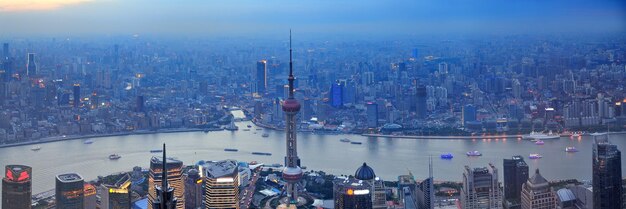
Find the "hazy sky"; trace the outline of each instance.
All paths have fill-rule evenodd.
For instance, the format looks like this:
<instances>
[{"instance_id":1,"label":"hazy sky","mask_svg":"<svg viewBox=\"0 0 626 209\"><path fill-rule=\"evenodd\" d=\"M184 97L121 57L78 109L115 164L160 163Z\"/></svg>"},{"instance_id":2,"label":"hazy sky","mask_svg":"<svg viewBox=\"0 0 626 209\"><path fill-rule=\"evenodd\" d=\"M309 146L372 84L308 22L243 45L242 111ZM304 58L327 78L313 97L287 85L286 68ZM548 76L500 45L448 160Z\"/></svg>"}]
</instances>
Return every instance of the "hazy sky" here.
<instances>
[{"instance_id":1,"label":"hazy sky","mask_svg":"<svg viewBox=\"0 0 626 209\"><path fill-rule=\"evenodd\" d=\"M300 33L317 34L403 35L472 33L487 34L548 33L556 32L565 33L591 32L600 33L626 31L626 2L618 0L427 0L233 0L24 0L0 0L0 37L61 35L66 36L101 35L127 35L131 34L177 36L250 36L257 35L264 36L282 34L290 28Z\"/></svg>"}]
</instances>

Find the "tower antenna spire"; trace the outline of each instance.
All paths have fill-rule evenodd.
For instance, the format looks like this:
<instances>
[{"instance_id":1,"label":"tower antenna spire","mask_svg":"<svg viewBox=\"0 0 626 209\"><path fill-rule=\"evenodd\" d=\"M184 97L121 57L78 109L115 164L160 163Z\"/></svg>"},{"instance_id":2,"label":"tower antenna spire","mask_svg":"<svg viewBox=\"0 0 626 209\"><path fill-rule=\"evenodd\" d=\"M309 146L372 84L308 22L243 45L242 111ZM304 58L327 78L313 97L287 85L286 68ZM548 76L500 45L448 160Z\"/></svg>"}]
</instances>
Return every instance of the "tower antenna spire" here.
<instances>
[{"instance_id":1,"label":"tower antenna spire","mask_svg":"<svg viewBox=\"0 0 626 209\"><path fill-rule=\"evenodd\" d=\"M293 71L292 52L292 39L291 30L290 28L289 41L289 75L288 79L289 83L289 98L294 98L294 81L295 79L293 75Z\"/></svg>"},{"instance_id":2,"label":"tower antenna spire","mask_svg":"<svg viewBox=\"0 0 626 209\"><path fill-rule=\"evenodd\" d=\"M167 172L166 166L167 162L166 157L166 146L164 142L163 144L163 148L162 173L162 177L161 175L162 181L162 187L161 187L164 193L167 191L168 191ZM166 208L166 202L164 198L163 198L160 203L162 204L161 208Z\"/></svg>"}]
</instances>

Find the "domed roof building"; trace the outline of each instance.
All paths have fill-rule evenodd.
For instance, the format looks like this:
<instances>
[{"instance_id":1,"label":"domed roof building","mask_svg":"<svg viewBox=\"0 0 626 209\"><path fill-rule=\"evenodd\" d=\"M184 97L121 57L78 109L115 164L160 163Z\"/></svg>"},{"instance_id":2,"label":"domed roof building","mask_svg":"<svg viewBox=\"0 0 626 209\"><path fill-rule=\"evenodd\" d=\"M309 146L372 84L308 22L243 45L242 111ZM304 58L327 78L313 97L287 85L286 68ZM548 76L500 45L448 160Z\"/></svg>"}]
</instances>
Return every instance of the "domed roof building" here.
<instances>
[{"instance_id":1,"label":"domed roof building","mask_svg":"<svg viewBox=\"0 0 626 209\"><path fill-rule=\"evenodd\" d=\"M364 162L363 165L356 170L355 175L354 175L356 179L363 180L371 180L375 179L376 176L373 169L370 167Z\"/></svg>"}]
</instances>

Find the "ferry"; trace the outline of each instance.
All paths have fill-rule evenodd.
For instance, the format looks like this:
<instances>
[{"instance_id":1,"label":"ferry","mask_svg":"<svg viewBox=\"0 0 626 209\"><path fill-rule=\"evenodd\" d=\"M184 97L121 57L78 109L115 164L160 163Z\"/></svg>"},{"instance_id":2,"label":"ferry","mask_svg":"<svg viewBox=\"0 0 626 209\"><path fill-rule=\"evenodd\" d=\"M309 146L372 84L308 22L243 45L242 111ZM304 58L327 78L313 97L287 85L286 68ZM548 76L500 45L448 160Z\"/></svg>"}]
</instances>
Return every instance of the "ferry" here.
<instances>
[{"instance_id":1,"label":"ferry","mask_svg":"<svg viewBox=\"0 0 626 209\"><path fill-rule=\"evenodd\" d=\"M269 137L269 134L268 133L264 133L263 135L262 133L262 137Z\"/></svg>"},{"instance_id":2,"label":"ferry","mask_svg":"<svg viewBox=\"0 0 626 209\"><path fill-rule=\"evenodd\" d=\"M554 134L551 132L547 134L545 134L538 132L532 132L529 134L521 136L526 140L543 140L554 139L558 139L561 137L557 134Z\"/></svg>"},{"instance_id":3,"label":"ferry","mask_svg":"<svg viewBox=\"0 0 626 209\"><path fill-rule=\"evenodd\" d=\"M149 151L152 153L160 153L164 151L161 149L153 149Z\"/></svg>"},{"instance_id":4,"label":"ferry","mask_svg":"<svg viewBox=\"0 0 626 209\"><path fill-rule=\"evenodd\" d=\"M86 140L85 142L84 140L84 144L91 144L94 142L90 140Z\"/></svg>"},{"instance_id":5,"label":"ferry","mask_svg":"<svg viewBox=\"0 0 626 209\"><path fill-rule=\"evenodd\" d=\"M566 147L565 150L565 152L578 152L578 150L574 147Z\"/></svg>"},{"instance_id":6,"label":"ferry","mask_svg":"<svg viewBox=\"0 0 626 209\"><path fill-rule=\"evenodd\" d=\"M342 142L352 142L350 140L346 138L343 138L339 140Z\"/></svg>"},{"instance_id":7,"label":"ferry","mask_svg":"<svg viewBox=\"0 0 626 209\"><path fill-rule=\"evenodd\" d=\"M32 151L37 151L41 150L41 147L38 146L36 147L31 148Z\"/></svg>"},{"instance_id":8,"label":"ferry","mask_svg":"<svg viewBox=\"0 0 626 209\"><path fill-rule=\"evenodd\" d=\"M545 142L541 140L539 140L535 141L535 144L538 145L544 145L545 143Z\"/></svg>"},{"instance_id":9,"label":"ferry","mask_svg":"<svg viewBox=\"0 0 626 209\"><path fill-rule=\"evenodd\" d=\"M468 156L483 156L481 155L483 154L478 151L470 151L465 154Z\"/></svg>"},{"instance_id":10,"label":"ferry","mask_svg":"<svg viewBox=\"0 0 626 209\"><path fill-rule=\"evenodd\" d=\"M259 152L252 152L253 155L262 155L271 156L272 154L271 153Z\"/></svg>"},{"instance_id":11,"label":"ferry","mask_svg":"<svg viewBox=\"0 0 626 209\"><path fill-rule=\"evenodd\" d=\"M543 157L539 154L534 153L529 155L529 159L539 159Z\"/></svg>"},{"instance_id":12,"label":"ferry","mask_svg":"<svg viewBox=\"0 0 626 209\"><path fill-rule=\"evenodd\" d=\"M577 133L572 134L572 137L581 137L582 135L583 134L579 132L575 132Z\"/></svg>"},{"instance_id":13,"label":"ferry","mask_svg":"<svg viewBox=\"0 0 626 209\"><path fill-rule=\"evenodd\" d=\"M243 131L250 131L250 129L243 129Z\"/></svg>"},{"instance_id":14,"label":"ferry","mask_svg":"<svg viewBox=\"0 0 626 209\"><path fill-rule=\"evenodd\" d=\"M238 150L239 149L229 148L225 148L224 151L233 152L237 152Z\"/></svg>"},{"instance_id":15,"label":"ferry","mask_svg":"<svg viewBox=\"0 0 626 209\"><path fill-rule=\"evenodd\" d=\"M257 128L254 130L264 130L261 128Z\"/></svg>"},{"instance_id":16,"label":"ferry","mask_svg":"<svg viewBox=\"0 0 626 209\"><path fill-rule=\"evenodd\" d=\"M350 144L361 145L362 143L363 142L358 142L354 141L349 143L352 143Z\"/></svg>"},{"instance_id":17,"label":"ferry","mask_svg":"<svg viewBox=\"0 0 626 209\"><path fill-rule=\"evenodd\" d=\"M247 125L248 129L249 128L253 127L251 125Z\"/></svg>"},{"instance_id":18,"label":"ferry","mask_svg":"<svg viewBox=\"0 0 626 209\"><path fill-rule=\"evenodd\" d=\"M441 159L452 159L453 157L454 156L450 153L445 153L447 154L441 154Z\"/></svg>"},{"instance_id":19,"label":"ferry","mask_svg":"<svg viewBox=\"0 0 626 209\"><path fill-rule=\"evenodd\" d=\"M111 154L110 156L109 154L109 159L112 160L116 160L121 158L121 156L117 154Z\"/></svg>"}]
</instances>

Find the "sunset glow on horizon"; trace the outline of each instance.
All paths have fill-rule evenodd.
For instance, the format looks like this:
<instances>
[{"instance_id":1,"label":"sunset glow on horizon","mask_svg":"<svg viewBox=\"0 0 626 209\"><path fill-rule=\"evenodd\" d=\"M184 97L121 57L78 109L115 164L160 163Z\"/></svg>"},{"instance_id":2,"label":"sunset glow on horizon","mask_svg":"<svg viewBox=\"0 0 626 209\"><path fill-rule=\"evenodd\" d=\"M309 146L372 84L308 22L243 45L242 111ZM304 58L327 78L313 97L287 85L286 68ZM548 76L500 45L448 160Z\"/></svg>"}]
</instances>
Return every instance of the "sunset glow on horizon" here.
<instances>
[{"instance_id":1,"label":"sunset glow on horizon","mask_svg":"<svg viewBox=\"0 0 626 209\"><path fill-rule=\"evenodd\" d=\"M92 1L90 0L21 0L17 1L13 0L0 0L0 11L14 12L23 11L32 11L51 10L56 9L63 6L82 3Z\"/></svg>"}]
</instances>

